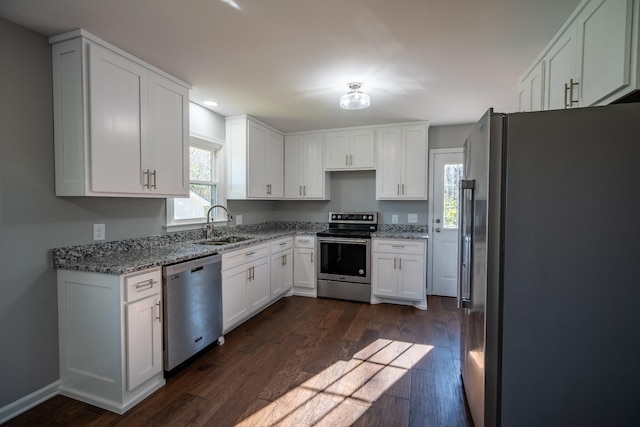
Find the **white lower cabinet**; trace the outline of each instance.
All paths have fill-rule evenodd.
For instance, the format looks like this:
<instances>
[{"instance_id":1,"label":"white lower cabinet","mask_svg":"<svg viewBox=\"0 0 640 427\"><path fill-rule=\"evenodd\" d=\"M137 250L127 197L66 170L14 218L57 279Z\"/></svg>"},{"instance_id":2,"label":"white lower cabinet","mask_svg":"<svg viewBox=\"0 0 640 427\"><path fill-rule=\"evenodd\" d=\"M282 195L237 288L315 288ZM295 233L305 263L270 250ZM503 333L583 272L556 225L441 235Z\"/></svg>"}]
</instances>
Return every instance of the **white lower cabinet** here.
<instances>
[{"instance_id":1,"label":"white lower cabinet","mask_svg":"<svg viewBox=\"0 0 640 427\"><path fill-rule=\"evenodd\" d=\"M422 309L426 309L426 242L421 240L405 240L373 239L372 262L372 296L371 303L390 302L413 305Z\"/></svg>"},{"instance_id":2,"label":"white lower cabinet","mask_svg":"<svg viewBox=\"0 0 640 427\"><path fill-rule=\"evenodd\" d=\"M271 292L270 283L271 279L270 270L269 244L260 244L223 254L222 259L222 293L223 333L227 332L254 314L262 308L269 304Z\"/></svg>"},{"instance_id":3,"label":"white lower cabinet","mask_svg":"<svg viewBox=\"0 0 640 427\"><path fill-rule=\"evenodd\" d=\"M274 300L292 289L293 285L293 269L294 265L293 248L293 239L290 237L277 240L271 243L271 299Z\"/></svg>"},{"instance_id":4,"label":"white lower cabinet","mask_svg":"<svg viewBox=\"0 0 640 427\"><path fill-rule=\"evenodd\" d=\"M316 265L315 240L315 236L296 236L294 240L294 294L302 296L317 297L316 276Z\"/></svg>"},{"instance_id":5,"label":"white lower cabinet","mask_svg":"<svg viewBox=\"0 0 640 427\"><path fill-rule=\"evenodd\" d=\"M162 282L160 268L123 275L115 275L64 270L58 270L58 301L60 368L60 394L67 396L116 413L122 414L165 384L162 359Z\"/></svg>"}]
</instances>

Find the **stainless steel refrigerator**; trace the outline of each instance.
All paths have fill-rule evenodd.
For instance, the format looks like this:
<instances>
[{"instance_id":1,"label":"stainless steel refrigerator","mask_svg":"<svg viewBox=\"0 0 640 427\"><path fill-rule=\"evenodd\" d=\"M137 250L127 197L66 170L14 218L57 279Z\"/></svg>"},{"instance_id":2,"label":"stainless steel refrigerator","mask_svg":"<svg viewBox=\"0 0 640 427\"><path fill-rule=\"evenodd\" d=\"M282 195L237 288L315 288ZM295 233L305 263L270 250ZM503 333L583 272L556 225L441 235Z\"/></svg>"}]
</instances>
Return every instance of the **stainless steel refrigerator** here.
<instances>
[{"instance_id":1,"label":"stainless steel refrigerator","mask_svg":"<svg viewBox=\"0 0 640 427\"><path fill-rule=\"evenodd\" d=\"M463 312L461 324L461 372L465 393L476 426L603 426L640 425L640 248L640 104L620 104L611 106L528 113L498 114L489 110L473 128L466 142L464 180L460 182L461 203L459 304Z\"/></svg>"}]
</instances>

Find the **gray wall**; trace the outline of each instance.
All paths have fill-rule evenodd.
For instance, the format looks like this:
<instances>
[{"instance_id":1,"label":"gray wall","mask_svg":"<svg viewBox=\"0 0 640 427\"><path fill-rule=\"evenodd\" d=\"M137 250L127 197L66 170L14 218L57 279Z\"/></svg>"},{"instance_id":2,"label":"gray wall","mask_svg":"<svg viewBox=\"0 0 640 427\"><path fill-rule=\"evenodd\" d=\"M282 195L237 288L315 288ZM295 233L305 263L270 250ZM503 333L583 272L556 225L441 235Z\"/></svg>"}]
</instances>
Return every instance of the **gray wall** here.
<instances>
[{"instance_id":1,"label":"gray wall","mask_svg":"<svg viewBox=\"0 0 640 427\"><path fill-rule=\"evenodd\" d=\"M2 273L0 284L0 336L3 342L0 357L0 408L52 383L59 378L58 367L56 275L50 264L50 248L92 242L92 223L106 223L106 239L113 240L162 234L165 217L165 201L153 199L99 198L68 198L54 197L53 131L51 73L51 50L46 38L0 18L0 168L0 265ZM375 172L333 172L331 177L332 201L228 201L231 213L243 215L244 224L275 220L325 221L329 210L373 210L381 212L383 222L391 223L391 214L400 214L400 223L406 223L406 213L419 213L419 223L426 223L427 202L392 202L375 200ZM464 126L430 127L430 148L456 147L461 146L468 132ZM223 121L215 125L215 135L223 139Z\"/></svg>"},{"instance_id":2,"label":"gray wall","mask_svg":"<svg viewBox=\"0 0 640 427\"><path fill-rule=\"evenodd\" d=\"M92 242L92 223L105 223L107 240L162 234L164 221L164 200L79 198L57 198L54 194L53 134L51 72L51 50L46 38L0 18L0 147L0 263L2 274L0 285L0 336L3 340L0 355L0 408L59 379L58 365L56 273L50 266L50 248Z\"/></svg>"}]
</instances>

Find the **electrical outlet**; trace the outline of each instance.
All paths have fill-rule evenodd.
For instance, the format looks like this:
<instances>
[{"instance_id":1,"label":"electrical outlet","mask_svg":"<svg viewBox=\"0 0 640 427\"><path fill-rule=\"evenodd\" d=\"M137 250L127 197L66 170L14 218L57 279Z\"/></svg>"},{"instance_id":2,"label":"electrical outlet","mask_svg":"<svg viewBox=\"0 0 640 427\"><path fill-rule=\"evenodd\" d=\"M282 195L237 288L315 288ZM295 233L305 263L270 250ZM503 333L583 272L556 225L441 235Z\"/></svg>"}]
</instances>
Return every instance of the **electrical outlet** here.
<instances>
[{"instance_id":1,"label":"electrical outlet","mask_svg":"<svg viewBox=\"0 0 640 427\"><path fill-rule=\"evenodd\" d=\"M105 224L94 224L93 227L93 240L96 241L101 240L105 240L105 230L106 232Z\"/></svg>"},{"instance_id":2,"label":"electrical outlet","mask_svg":"<svg viewBox=\"0 0 640 427\"><path fill-rule=\"evenodd\" d=\"M418 215L416 214L408 214L408 223L417 223L418 217Z\"/></svg>"},{"instance_id":3,"label":"electrical outlet","mask_svg":"<svg viewBox=\"0 0 640 427\"><path fill-rule=\"evenodd\" d=\"M242 225L242 215L235 215L234 217L235 221L235 225Z\"/></svg>"},{"instance_id":4,"label":"electrical outlet","mask_svg":"<svg viewBox=\"0 0 640 427\"><path fill-rule=\"evenodd\" d=\"M398 224L398 215L392 215L392 224Z\"/></svg>"}]
</instances>

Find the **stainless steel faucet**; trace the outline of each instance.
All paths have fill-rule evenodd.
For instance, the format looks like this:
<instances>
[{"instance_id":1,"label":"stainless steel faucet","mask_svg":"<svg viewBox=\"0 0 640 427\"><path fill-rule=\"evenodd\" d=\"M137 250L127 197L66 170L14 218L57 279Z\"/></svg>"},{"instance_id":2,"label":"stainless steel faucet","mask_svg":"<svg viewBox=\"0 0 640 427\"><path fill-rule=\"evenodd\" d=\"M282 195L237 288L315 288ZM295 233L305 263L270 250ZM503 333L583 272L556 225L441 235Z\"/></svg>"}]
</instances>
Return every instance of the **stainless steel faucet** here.
<instances>
[{"instance_id":1,"label":"stainless steel faucet","mask_svg":"<svg viewBox=\"0 0 640 427\"><path fill-rule=\"evenodd\" d=\"M216 208L221 208L226 212L227 216L227 220L226 221L228 226L228 222L232 220L233 218L232 216L227 209L227 208L221 205L212 205L207 212L206 235L206 239L210 239L212 236L212 231L213 225L210 221L210 215L212 210Z\"/></svg>"}]
</instances>

